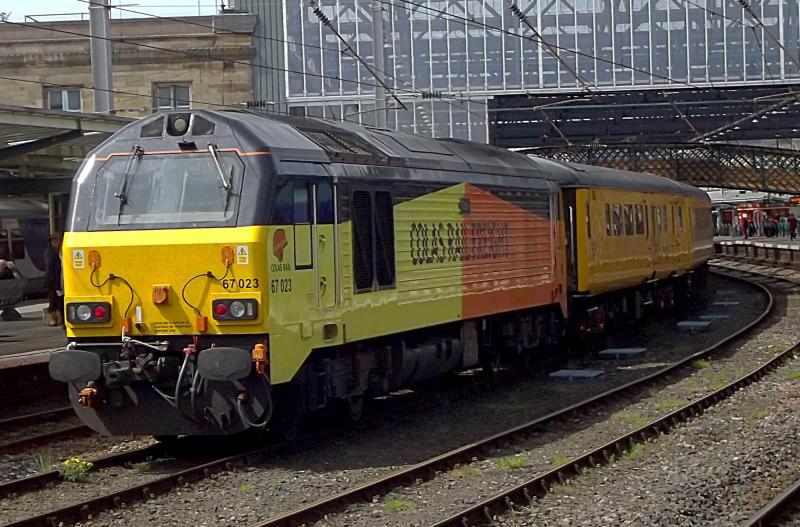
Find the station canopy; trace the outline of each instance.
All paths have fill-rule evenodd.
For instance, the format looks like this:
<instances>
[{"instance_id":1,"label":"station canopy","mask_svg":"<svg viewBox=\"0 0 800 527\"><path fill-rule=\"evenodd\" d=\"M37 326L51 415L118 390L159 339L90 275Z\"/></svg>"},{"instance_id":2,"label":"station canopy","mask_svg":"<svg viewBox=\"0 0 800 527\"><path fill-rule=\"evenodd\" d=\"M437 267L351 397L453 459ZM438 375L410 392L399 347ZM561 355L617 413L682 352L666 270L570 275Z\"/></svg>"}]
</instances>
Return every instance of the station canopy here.
<instances>
[{"instance_id":1,"label":"station canopy","mask_svg":"<svg viewBox=\"0 0 800 527\"><path fill-rule=\"evenodd\" d=\"M91 150L133 119L106 115L59 111L0 104L0 195L16 195L69 192L71 179L83 159Z\"/></svg>"}]
</instances>

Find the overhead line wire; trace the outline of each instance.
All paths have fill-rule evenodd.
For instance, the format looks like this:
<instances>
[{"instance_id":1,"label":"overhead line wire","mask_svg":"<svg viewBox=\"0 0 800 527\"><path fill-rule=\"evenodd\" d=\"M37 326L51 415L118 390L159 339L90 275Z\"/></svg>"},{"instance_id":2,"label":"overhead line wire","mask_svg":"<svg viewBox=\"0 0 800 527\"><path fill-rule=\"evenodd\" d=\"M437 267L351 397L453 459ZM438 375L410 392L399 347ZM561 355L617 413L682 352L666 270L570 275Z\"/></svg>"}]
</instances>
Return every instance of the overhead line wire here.
<instances>
[{"instance_id":1,"label":"overhead line wire","mask_svg":"<svg viewBox=\"0 0 800 527\"><path fill-rule=\"evenodd\" d=\"M506 29L477 21L418 3L411 0L376 0L382 3L398 7L404 7L399 4L406 4L425 9L432 12L448 17L452 20L460 21L475 27L487 29L518 38L523 38L539 44L543 43L535 38L518 33L515 33ZM555 49L598 61L607 64L617 66L633 71L651 76L677 84L683 85L697 89L702 87L690 82L681 80L626 64L607 59L581 51L551 43L547 43ZM435 18L447 19L441 15Z\"/></svg>"}]
</instances>

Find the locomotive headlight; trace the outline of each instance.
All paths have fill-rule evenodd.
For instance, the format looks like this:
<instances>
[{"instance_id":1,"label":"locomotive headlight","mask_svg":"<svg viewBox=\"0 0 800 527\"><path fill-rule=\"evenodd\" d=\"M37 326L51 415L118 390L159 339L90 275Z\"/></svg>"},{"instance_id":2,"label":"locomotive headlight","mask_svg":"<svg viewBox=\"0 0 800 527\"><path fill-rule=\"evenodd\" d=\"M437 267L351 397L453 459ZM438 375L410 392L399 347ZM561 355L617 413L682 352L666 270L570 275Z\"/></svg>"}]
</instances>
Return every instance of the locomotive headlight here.
<instances>
[{"instance_id":1,"label":"locomotive headlight","mask_svg":"<svg viewBox=\"0 0 800 527\"><path fill-rule=\"evenodd\" d=\"M229 311L231 316L238 319L244 317L246 309L244 303L240 301L235 301L230 304Z\"/></svg>"},{"instance_id":2,"label":"locomotive headlight","mask_svg":"<svg viewBox=\"0 0 800 527\"><path fill-rule=\"evenodd\" d=\"M78 306L76 310L76 315L79 321L88 322L92 317L92 309L87 305L83 304Z\"/></svg>"}]
</instances>

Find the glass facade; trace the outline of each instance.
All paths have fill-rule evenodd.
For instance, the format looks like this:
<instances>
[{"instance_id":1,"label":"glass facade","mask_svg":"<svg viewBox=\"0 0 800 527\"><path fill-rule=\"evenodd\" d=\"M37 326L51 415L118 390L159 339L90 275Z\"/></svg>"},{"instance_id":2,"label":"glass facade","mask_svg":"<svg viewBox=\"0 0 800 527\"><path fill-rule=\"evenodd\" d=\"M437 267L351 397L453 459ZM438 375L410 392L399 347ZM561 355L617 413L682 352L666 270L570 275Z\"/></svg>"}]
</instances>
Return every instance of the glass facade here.
<instances>
[{"instance_id":1,"label":"glass facade","mask_svg":"<svg viewBox=\"0 0 800 527\"><path fill-rule=\"evenodd\" d=\"M693 86L778 83L800 79L800 67L795 61L800 53L800 0L753 0L750 8L766 27L762 27L737 2L721 0L523 0L516 4L536 32L557 51L564 65L550 55L531 29L517 18L503 0L378 0L383 10L385 80L406 104L409 110L391 110L389 124L411 132L485 140L487 123L486 98L500 94L578 92L582 88L570 70L600 90ZM283 35L273 35L284 48L286 97L289 107L302 107L309 114L374 123L374 78L355 58L344 52L335 34L321 24L307 0L282 0ZM340 34L367 62L372 63L372 0L320 0L316 3ZM444 93L444 99L422 99L422 91ZM245 0L239 5L260 4L266 0ZM786 48L782 52L775 39Z\"/></svg>"}]
</instances>

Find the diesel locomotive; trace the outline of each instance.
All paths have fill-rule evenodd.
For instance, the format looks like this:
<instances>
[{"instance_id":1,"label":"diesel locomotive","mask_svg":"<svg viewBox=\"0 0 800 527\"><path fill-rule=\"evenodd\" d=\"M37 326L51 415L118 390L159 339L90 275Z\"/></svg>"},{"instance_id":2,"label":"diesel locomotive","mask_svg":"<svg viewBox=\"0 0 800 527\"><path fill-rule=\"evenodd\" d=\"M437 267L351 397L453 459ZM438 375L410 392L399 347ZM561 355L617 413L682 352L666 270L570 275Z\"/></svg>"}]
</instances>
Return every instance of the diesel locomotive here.
<instances>
[{"instance_id":1,"label":"diesel locomotive","mask_svg":"<svg viewBox=\"0 0 800 527\"><path fill-rule=\"evenodd\" d=\"M74 178L68 225L63 247L67 348L51 355L50 375L68 384L71 401L82 421L103 434L150 434L158 436L228 434L258 427L294 431L305 413L336 405L355 420L367 399L453 371L525 358L560 341L566 332L582 336L601 330L614 319L639 317L648 307L665 308L697 287L712 247L709 198L698 189L657 176L555 162L461 140L428 138L351 124L240 111L165 111L126 126L92 152Z\"/></svg>"}]
</instances>

